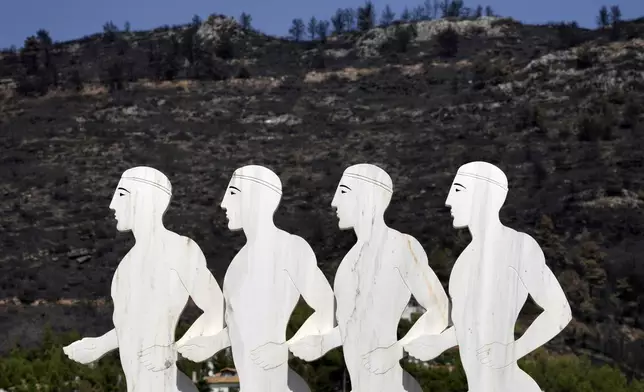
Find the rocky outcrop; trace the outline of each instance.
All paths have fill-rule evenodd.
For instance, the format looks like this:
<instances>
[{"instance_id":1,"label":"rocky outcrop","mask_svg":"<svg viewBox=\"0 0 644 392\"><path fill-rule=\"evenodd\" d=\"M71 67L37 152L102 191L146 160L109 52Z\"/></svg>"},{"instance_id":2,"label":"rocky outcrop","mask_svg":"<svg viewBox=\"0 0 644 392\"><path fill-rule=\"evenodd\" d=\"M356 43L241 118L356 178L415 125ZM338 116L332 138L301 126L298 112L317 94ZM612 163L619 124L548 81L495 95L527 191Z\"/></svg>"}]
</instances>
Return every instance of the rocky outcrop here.
<instances>
[{"instance_id":1,"label":"rocky outcrop","mask_svg":"<svg viewBox=\"0 0 644 392\"><path fill-rule=\"evenodd\" d=\"M245 37L246 33L234 18L222 15L212 14L207 20L202 23L197 32L197 35L206 43L210 45L216 45L224 39L231 39L233 42L237 42Z\"/></svg>"},{"instance_id":2,"label":"rocky outcrop","mask_svg":"<svg viewBox=\"0 0 644 392\"><path fill-rule=\"evenodd\" d=\"M507 35L512 28L512 25L516 23L511 20L494 17L481 17L483 18L468 20L450 20L442 19L427 21L414 22L417 34L415 41L418 42L430 41L438 34L450 27L463 36L482 35L488 37L502 37ZM364 58L380 56L380 49L387 40L394 35L397 26L392 25L384 28L376 28L371 30L365 34L357 41L356 46L359 56ZM407 27L408 24L400 24L399 27Z\"/></svg>"}]
</instances>

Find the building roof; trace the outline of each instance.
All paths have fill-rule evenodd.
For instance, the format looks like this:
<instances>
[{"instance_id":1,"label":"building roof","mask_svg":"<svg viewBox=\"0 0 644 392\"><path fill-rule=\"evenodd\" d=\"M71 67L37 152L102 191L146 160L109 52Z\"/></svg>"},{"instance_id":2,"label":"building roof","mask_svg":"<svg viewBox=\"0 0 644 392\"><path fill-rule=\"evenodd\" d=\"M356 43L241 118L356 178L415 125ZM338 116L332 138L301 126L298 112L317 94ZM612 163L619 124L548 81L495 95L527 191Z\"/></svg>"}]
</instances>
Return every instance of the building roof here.
<instances>
[{"instance_id":1,"label":"building roof","mask_svg":"<svg viewBox=\"0 0 644 392\"><path fill-rule=\"evenodd\" d=\"M216 373L212 376L204 378L207 384L231 384L239 383L239 378L236 369L232 368L223 368L220 372Z\"/></svg>"}]
</instances>

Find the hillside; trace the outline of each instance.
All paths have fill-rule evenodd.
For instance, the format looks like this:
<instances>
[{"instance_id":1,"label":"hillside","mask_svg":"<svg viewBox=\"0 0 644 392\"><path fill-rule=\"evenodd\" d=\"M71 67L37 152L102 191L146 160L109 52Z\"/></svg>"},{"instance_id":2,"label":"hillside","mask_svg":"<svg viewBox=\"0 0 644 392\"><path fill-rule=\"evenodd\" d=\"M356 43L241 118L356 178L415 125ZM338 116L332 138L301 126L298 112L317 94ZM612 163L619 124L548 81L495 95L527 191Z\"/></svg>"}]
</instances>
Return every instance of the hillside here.
<instances>
[{"instance_id":1,"label":"hillside","mask_svg":"<svg viewBox=\"0 0 644 392\"><path fill-rule=\"evenodd\" d=\"M195 239L205 252L211 270L221 282L229 262L243 242L243 235L228 232L219 204L233 170L245 164L261 164L273 169L283 181L284 197L275 219L279 227L308 239L330 281L355 237L339 230L330 202L344 168L364 161L384 167L394 180L394 197L385 218L390 226L414 236L425 246L431 265L446 286L453 261L469 240L468 233L454 230L443 204L454 174L462 163L482 159L500 166L508 176L511 190L501 216L504 224L535 236L573 306L574 321L548 347L556 351L581 353L644 375L644 240L644 170L644 20L620 22L620 32L581 29L573 25L528 26L504 18L446 19L405 24L331 36L323 42L296 42L274 38L241 27L233 21L216 15L202 24L165 28L152 32L101 34L73 42L50 43L34 37L20 53L5 51L0 59L0 170L2 251L0 266L0 330L6 338L0 344L4 352L18 341L28 345L38 341L45 321L58 331L75 329L86 335L105 332L110 324L109 286L115 267L134 240L115 231L108 205L121 172L135 165L149 165L164 171L174 184L174 198L164 220L170 229ZM524 310L523 326L537 314L533 305ZM405 33L413 38L406 47Z\"/></svg>"}]
</instances>

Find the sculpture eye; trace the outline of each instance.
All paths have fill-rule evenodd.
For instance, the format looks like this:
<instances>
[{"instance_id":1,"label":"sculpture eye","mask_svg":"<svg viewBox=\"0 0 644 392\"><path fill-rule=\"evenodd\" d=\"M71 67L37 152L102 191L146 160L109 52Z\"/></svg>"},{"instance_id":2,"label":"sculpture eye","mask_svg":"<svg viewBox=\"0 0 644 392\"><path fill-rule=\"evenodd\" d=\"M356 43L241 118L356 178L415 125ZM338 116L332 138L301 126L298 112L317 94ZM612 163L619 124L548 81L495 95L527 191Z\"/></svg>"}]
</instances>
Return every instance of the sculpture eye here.
<instances>
[{"instance_id":1,"label":"sculpture eye","mask_svg":"<svg viewBox=\"0 0 644 392\"><path fill-rule=\"evenodd\" d=\"M344 190L341 190L342 195L343 194L348 193Z\"/></svg>"},{"instance_id":2,"label":"sculpture eye","mask_svg":"<svg viewBox=\"0 0 644 392\"><path fill-rule=\"evenodd\" d=\"M124 196L125 194L121 192L120 191L119 196Z\"/></svg>"}]
</instances>

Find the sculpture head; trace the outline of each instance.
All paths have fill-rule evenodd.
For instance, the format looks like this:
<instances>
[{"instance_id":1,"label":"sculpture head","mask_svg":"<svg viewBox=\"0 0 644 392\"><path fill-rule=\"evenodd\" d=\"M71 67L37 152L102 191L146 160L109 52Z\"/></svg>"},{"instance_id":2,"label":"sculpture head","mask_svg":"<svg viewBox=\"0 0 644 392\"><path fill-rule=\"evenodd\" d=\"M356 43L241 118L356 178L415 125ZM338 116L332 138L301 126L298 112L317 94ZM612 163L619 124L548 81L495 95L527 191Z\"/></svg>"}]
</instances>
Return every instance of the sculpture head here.
<instances>
[{"instance_id":1,"label":"sculpture head","mask_svg":"<svg viewBox=\"0 0 644 392\"><path fill-rule=\"evenodd\" d=\"M234 231L252 229L262 221L271 220L281 200L282 190L282 185L278 176L268 168L256 165L248 165L236 170L233 174L221 204L221 208L225 210L228 221L228 228Z\"/></svg>"},{"instance_id":2,"label":"sculpture head","mask_svg":"<svg viewBox=\"0 0 644 392\"><path fill-rule=\"evenodd\" d=\"M392 179L383 169L371 164L358 164L349 167L344 171L331 204L336 210L339 221L339 228L343 230L352 228L365 230L373 224L375 219L381 220L391 200L393 189Z\"/></svg>"},{"instance_id":3,"label":"sculpture head","mask_svg":"<svg viewBox=\"0 0 644 392\"><path fill-rule=\"evenodd\" d=\"M471 227L474 223L493 215L497 216L506 198L508 190L507 178L501 169L487 162L476 161L465 164L459 168L451 186L445 205L450 208L453 219L453 228L460 228Z\"/></svg>"},{"instance_id":4,"label":"sculpture head","mask_svg":"<svg viewBox=\"0 0 644 392\"><path fill-rule=\"evenodd\" d=\"M139 166L127 170L122 174L110 204L109 208L114 211L114 215L117 221L117 230L123 232L141 228L152 227L156 224L161 222L162 218L170 203L172 192L172 188L169 180L163 173L151 167Z\"/></svg>"}]
</instances>

